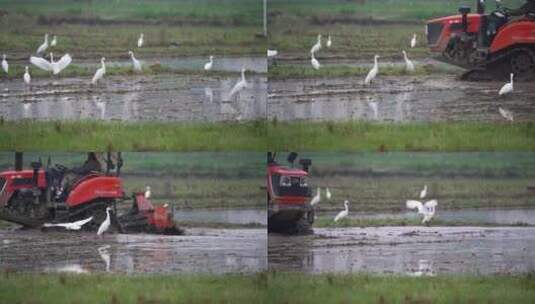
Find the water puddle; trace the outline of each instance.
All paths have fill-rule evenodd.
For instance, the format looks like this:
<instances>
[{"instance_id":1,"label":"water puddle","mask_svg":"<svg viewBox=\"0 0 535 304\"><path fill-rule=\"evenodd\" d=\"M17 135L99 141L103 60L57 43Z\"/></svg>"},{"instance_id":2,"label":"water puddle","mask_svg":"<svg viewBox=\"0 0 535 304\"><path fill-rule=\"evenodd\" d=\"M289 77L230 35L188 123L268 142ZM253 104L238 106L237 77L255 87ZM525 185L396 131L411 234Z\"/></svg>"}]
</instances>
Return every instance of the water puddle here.
<instances>
[{"instance_id":1,"label":"water puddle","mask_svg":"<svg viewBox=\"0 0 535 304\"><path fill-rule=\"evenodd\" d=\"M418 276L453 273L486 274L506 274L531 272L535 270L535 228L509 228L445 227L383 227L379 228L357 228L315 229L315 236L284 236L270 233L268 240L268 261L270 270L291 270L317 273L322 272L364 272Z\"/></svg>"},{"instance_id":2,"label":"water puddle","mask_svg":"<svg viewBox=\"0 0 535 304\"><path fill-rule=\"evenodd\" d=\"M380 76L372 86L363 86L363 76L346 78L314 79L296 79L269 81L268 118L282 120L325 120L329 121L358 120L403 122L408 121L504 121L498 111L498 106L513 111L516 121L535 121L535 92L532 88L532 83L515 83L515 92L510 96L498 98L498 90L504 84L497 82L462 82L457 80L455 75L434 75L432 76Z\"/></svg>"},{"instance_id":3,"label":"water puddle","mask_svg":"<svg viewBox=\"0 0 535 304\"><path fill-rule=\"evenodd\" d=\"M251 75L247 77L248 85L243 91L232 98L226 97L239 78L239 73L234 77L220 79L169 75L124 77L108 77L104 83L96 87L88 86L89 79L76 78L52 80L35 80L30 92L19 80L0 84L3 89L0 98L0 116L7 120L31 119L46 120L65 120L90 119L133 121L150 120L181 121L232 121L251 120L266 118L266 98L267 80L265 76Z\"/></svg>"},{"instance_id":4,"label":"water puddle","mask_svg":"<svg viewBox=\"0 0 535 304\"><path fill-rule=\"evenodd\" d=\"M214 210L176 210L174 218L178 223L182 222L212 223L244 224L256 224L267 225L267 213L265 209L236 209Z\"/></svg>"},{"instance_id":5,"label":"water puddle","mask_svg":"<svg viewBox=\"0 0 535 304\"><path fill-rule=\"evenodd\" d=\"M266 252L267 240L265 229L228 230L222 229L188 229L186 236L131 235L112 234L100 239L91 233L62 233L56 232L44 233L37 231L0 231L0 270L15 269L19 271L44 272L70 272L81 273L104 272L127 273L200 273L251 273L265 270L267 266Z\"/></svg>"}]
</instances>

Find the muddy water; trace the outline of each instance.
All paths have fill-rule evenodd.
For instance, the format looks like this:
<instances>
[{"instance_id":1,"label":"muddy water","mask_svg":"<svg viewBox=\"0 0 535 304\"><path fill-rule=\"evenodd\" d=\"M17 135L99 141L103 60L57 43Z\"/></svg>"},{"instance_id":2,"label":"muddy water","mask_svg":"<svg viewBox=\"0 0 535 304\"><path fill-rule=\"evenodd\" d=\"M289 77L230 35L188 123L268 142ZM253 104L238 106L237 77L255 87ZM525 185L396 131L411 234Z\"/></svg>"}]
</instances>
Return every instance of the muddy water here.
<instances>
[{"instance_id":1,"label":"muddy water","mask_svg":"<svg viewBox=\"0 0 535 304\"><path fill-rule=\"evenodd\" d=\"M268 240L268 261L270 270L293 270L309 272L358 272L391 273L417 276L450 273L495 274L525 273L535 270L535 228L484 228L462 227L384 227L376 228L315 229L315 236L285 236L270 234Z\"/></svg>"},{"instance_id":2,"label":"muddy water","mask_svg":"<svg viewBox=\"0 0 535 304\"><path fill-rule=\"evenodd\" d=\"M498 82L459 82L454 75L433 75L431 76L407 76L401 77L381 76L370 86L363 86L363 77L319 79L293 79L281 81L269 81L268 117L280 120L361 120L402 122L407 121L503 121L498 111L499 106L511 110L518 121L535 121L535 90L532 83L516 83L514 95L498 99L498 91L504 83Z\"/></svg>"},{"instance_id":3,"label":"muddy water","mask_svg":"<svg viewBox=\"0 0 535 304\"><path fill-rule=\"evenodd\" d=\"M0 82L0 116L7 120L14 120L32 118L41 120L58 119L68 120L81 119L121 120L126 121L153 120L182 121L206 121L252 120L266 117L266 96L267 80L265 76L248 75L248 87L229 101L227 97L228 93L239 79L239 73L236 77L220 78L194 77L171 75L121 77L121 76L107 77L103 83L96 87L89 86L89 78L71 78L52 80L33 79L31 91L27 89L21 81Z\"/></svg>"},{"instance_id":4,"label":"muddy water","mask_svg":"<svg viewBox=\"0 0 535 304\"><path fill-rule=\"evenodd\" d=\"M535 209L476 209L472 210L468 209L460 210L443 210L437 209L436 219L447 222L462 222L478 224L492 224L509 225L520 224L535 225ZM351 213L348 217L358 219L411 219L420 218L422 217L415 212L406 211L408 212L396 213ZM319 213L334 218L338 212Z\"/></svg>"},{"instance_id":5,"label":"muddy water","mask_svg":"<svg viewBox=\"0 0 535 304\"><path fill-rule=\"evenodd\" d=\"M17 271L76 272L102 272L139 273L205 272L216 273L241 272L247 273L265 270L267 266L266 251L267 238L265 229L229 230L219 229L188 229L188 235L182 236L132 235L111 234L99 239L93 234L75 232L71 233L28 231L0 231L0 270L12 269Z\"/></svg>"}]
</instances>

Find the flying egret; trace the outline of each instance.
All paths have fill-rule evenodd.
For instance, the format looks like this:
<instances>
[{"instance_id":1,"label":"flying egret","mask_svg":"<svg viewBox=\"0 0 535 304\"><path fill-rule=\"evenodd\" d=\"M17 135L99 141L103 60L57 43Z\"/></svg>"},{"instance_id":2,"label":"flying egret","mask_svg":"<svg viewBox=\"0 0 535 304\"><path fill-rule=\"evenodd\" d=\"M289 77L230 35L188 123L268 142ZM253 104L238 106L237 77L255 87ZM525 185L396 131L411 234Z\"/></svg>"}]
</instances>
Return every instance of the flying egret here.
<instances>
[{"instance_id":1,"label":"flying egret","mask_svg":"<svg viewBox=\"0 0 535 304\"><path fill-rule=\"evenodd\" d=\"M110 228L111 222L110 213L111 209L112 208L108 207L106 209L106 218L101 224L97 232L97 235L100 236Z\"/></svg>"},{"instance_id":2,"label":"flying egret","mask_svg":"<svg viewBox=\"0 0 535 304\"><path fill-rule=\"evenodd\" d=\"M55 62L53 60L53 53L50 53L50 64L52 68L53 74L56 75L58 74L64 69L72 62L72 57L68 54L66 54L61 57L59 61Z\"/></svg>"},{"instance_id":3,"label":"flying egret","mask_svg":"<svg viewBox=\"0 0 535 304\"><path fill-rule=\"evenodd\" d=\"M101 79L102 79L106 72L105 59L105 57L102 57L101 60L101 68L98 69L94 75L94 76L92 79L91 84L95 84Z\"/></svg>"},{"instance_id":4,"label":"flying egret","mask_svg":"<svg viewBox=\"0 0 535 304\"><path fill-rule=\"evenodd\" d=\"M424 185L424 188L421 190L420 195L420 199L422 199L426 197L427 193L427 185Z\"/></svg>"},{"instance_id":5,"label":"flying egret","mask_svg":"<svg viewBox=\"0 0 535 304\"><path fill-rule=\"evenodd\" d=\"M342 211L338 213L334 219L334 222L337 222L342 219L348 216L349 212L349 206L348 208L349 201L347 200L344 201L345 210Z\"/></svg>"},{"instance_id":6,"label":"flying egret","mask_svg":"<svg viewBox=\"0 0 535 304\"><path fill-rule=\"evenodd\" d=\"M379 55L375 55L374 58L374 64L372 68L367 75L365 79L364 84L367 85L371 83L376 77L379 71L378 60L380 57Z\"/></svg>"},{"instance_id":7,"label":"flying egret","mask_svg":"<svg viewBox=\"0 0 535 304\"><path fill-rule=\"evenodd\" d=\"M513 81L514 75L512 72L510 75L510 82L509 82L502 86L502 87L499 92L499 96L506 95L513 92L514 88L513 85Z\"/></svg>"},{"instance_id":8,"label":"flying egret","mask_svg":"<svg viewBox=\"0 0 535 304\"><path fill-rule=\"evenodd\" d=\"M414 33L410 43L411 48L414 48L416 46L417 42L417 37L416 33Z\"/></svg>"},{"instance_id":9,"label":"flying egret","mask_svg":"<svg viewBox=\"0 0 535 304\"><path fill-rule=\"evenodd\" d=\"M313 46L310 51L311 54L313 54L320 50L321 48L321 34L318 34L317 39L317 41Z\"/></svg>"},{"instance_id":10,"label":"flying egret","mask_svg":"<svg viewBox=\"0 0 535 304\"><path fill-rule=\"evenodd\" d=\"M228 101L236 94L243 90L247 85L247 82L245 78L245 68L242 68L241 71L241 79L237 82L228 95L227 100Z\"/></svg>"},{"instance_id":11,"label":"flying egret","mask_svg":"<svg viewBox=\"0 0 535 304\"><path fill-rule=\"evenodd\" d=\"M70 223L57 223L59 224L45 223L44 222L43 227L62 227L68 230L80 230L82 227L83 226L89 222L92 221L93 217L92 216L86 219L77 221Z\"/></svg>"},{"instance_id":12,"label":"flying egret","mask_svg":"<svg viewBox=\"0 0 535 304\"><path fill-rule=\"evenodd\" d=\"M406 65L406 71L409 72L413 72L415 69L415 67L412 61L409 59L405 50L402 51Z\"/></svg>"},{"instance_id":13,"label":"flying egret","mask_svg":"<svg viewBox=\"0 0 535 304\"><path fill-rule=\"evenodd\" d=\"M499 107L499 112L502 117L507 120L512 121L510 122L514 121L513 113L509 110L507 110L503 108Z\"/></svg>"},{"instance_id":14,"label":"flying egret","mask_svg":"<svg viewBox=\"0 0 535 304\"><path fill-rule=\"evenodd\" d=\"M328 39L326 43L326 45L329 49L330 48L332 44L332 40L330 35L329 34Z\"/></svg>"},{"instance_id":15,"label":"flying egret","mask_svg":"<svg viewBox=\"0 0 535 304\"><path fill-rule=\"evenodd\" d=\"M53 71L53 67L51 63L45 59L41 57L30 56L30 63L31 63L42 70L50 72Z\"/></svg>"},{"instance_id":16,"label":"flying egret","mask_svg":"<svg viewBox=\"0 0 535 304\"><path fill-rule=\"evenodd\" d=\"M269 49L267 51L267 57L274 57L278 55L278 51L277 50L273 50Z\"/></svg>"},{"instance_id":17,"label":"flying egret","mask_svg":"<svg viewBox=\"0 0 535 304\"><path fill-rule=\"evenodd\" d=\"M1 63L2 68L5 73L8 74L9 67L8 63L6 59L6 55L4 53L3 55L3 59Z\"/></svg>"},{"instance_id":18,"label":"flying egret","mask_svg":"<svg viewBox=\"0 0 535 304\"><path fill-rule=\"evenodd\" d=\"M316 194L312 199L310 202L310 205L313 206L317 205L320 202L321 198L321 190L318 186Z\"/></svg>"},{"instance_id":19,"label":"flying egret","mask_svg":"<svg viewBox=\"0 0 535 304\"><path fill-rule=\"evenodd\" d=\"M137 44L138 48L141 48L143 46L144 42L144 35L145 34L141 33L139 38L138 39Z\"/></svg>"},{"instance_id":20,"label":"flying egret","mask_svg":"<svg viewBox=\"0 0 535 304\"><path fill-rule=\"evenodd\" d=\"M329 188L326 188L326 197L329 201L330 200L332 196Z\"/></svg>"},{"instance_id":21,"label":"flying egret","mask_svg":"<svg viewBox=\"0 0 535 304\"><path fill-rule=\"evenodd\" d=\"M151 188L150 186L146 186L146 190L144 195L146 199L149 199L151 196Z\"/></svg>"},{"instance_id":22,"label":"flying egret","mask_svg":"<svg viewBox=\"0 0 535 304\"><path fill-rule=\"evenodd\" d=\"M49 46L48 41L48 33L46 33L44 37L44 41L43 44L40 45L36 52L36 54L39 54L45 51L48 47Z\"/></svg>"},{"instance_id":23,"label":"flying egret","mask_svg":"<svg viewBox=\"0 0 535 304\"><path fill-rule=\"evenodd\" d=\"M133 70L136 72L141 72L142 70L142 66L140 62L135 57L133 51L130 51L128 52L131 58L133 66Z\"/></svg>"},{"instance_id":24,"label":"flying egret","mask_svg":"<svg viewBox=\"0 0 535 304\"><path fill-rule=\"evenodd\" d=\"M110 245L106 245L98 248L97 250L101 258L104 262L106 266L106 272L109 272L110 270L111 258L110 252L109 254L108 250L110 247Z\"/></svg>"},{"instance_id":25,"label":"flying egret","mask_svg":"<svg viewBox=\"0 0 535 304\"><path fill-rule=\"evenodd\" d=\"M54 35L52 40L50 44L51 47L53 47L57 45L57 39L56 35Z\"/></svg>"},{"instance_id":26,"label":"flying egret","mask_svg":"<svg viewBox=\"0 0 535 304\"><path fill-rule=\"evenodd\" d=\"M437 205L437 200L432 200L428 201L424 204L422 204L422 202L414 200L407 200L406 204L407 208L412 209L417 209L419 214L423 215L422 225L423 224L427 224L433 217L435 213L435 208Z\"/></svg>"},{"instance_id":27,"label":"flying egret","mask_svg":"<svg viewBox=\"0 0 535 304\"><path fill-rule=\"evenodd\" d=\"M318 60L314 57L314 53L311 53L311 63L313 67L315 70L319 70L321 66Z\"/></svg>"},{"instance_id":28,"label":"flying egret","mask_svg":"<svg viewBox=\"0 0 535 304\"><path fill-rule=\"evenodd\" d=\"M31 82L31 77L29 73L29 67L27 66L25 66L25 72L23 76L23 81L24 79L25 84L29 86Z\"/></svg>"},{"instance_id":29,"label":"flying egret","mask_svg":"<svg viewBox=\"0 0 535 304\"><path fill-rule=\"evenodd\" d=\"M211 56L213 55L209 56L209 62L205 63L204 68L205 71L210 71L212 69L213 65L213 56Z\"/></svg>"}]
</instances>

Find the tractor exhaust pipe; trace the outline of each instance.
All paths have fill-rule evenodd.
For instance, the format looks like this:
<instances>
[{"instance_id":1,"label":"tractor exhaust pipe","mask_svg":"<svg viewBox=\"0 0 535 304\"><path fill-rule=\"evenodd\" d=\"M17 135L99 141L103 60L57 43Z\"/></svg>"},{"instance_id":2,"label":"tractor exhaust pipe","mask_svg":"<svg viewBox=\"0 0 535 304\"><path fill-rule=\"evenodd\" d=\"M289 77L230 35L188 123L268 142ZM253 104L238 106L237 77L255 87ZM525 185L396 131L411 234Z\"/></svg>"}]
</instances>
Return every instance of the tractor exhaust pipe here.
<instances>
[{"instance_id":1,"label":"tractor exhaust pipe","mask_svg":"<svg viewBox=\"0 0 535 304\"><path fill-rule=\"evenodd\" d=\"M469 14L471 10L470 7L465 6L461 6L459 9L459 12L462 16L462 28L464 33L466 33L468 30L468 19L467 15ZM479 0L478 0L478 4L479 2Z\"/></svg>"},{"instance_id":2,"label":"tractor exhaust pipe","mask_svg":"<svg viewBox=\"0 0 535 304\"><path fill-rule=\"evenodd\" d=\"M21 152L15 152L15 161L14 165L15 171L22 171L23 169L23 153Z\"/></svg>"}]
</instances>

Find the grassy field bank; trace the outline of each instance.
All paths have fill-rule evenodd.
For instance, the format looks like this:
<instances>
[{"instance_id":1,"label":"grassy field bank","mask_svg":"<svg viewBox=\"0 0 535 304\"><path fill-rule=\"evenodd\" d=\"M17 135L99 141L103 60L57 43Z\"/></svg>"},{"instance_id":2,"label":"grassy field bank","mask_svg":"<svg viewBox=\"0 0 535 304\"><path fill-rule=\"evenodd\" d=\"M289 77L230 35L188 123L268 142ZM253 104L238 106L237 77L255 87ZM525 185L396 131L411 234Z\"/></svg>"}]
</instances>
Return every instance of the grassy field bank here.
<instances>
[{"instance_id":1,"label":"grassy field bank","mask_svg":"<svg viewBox=\"0 0 535 304\"><path fill-rule=\"evenodd\" d=\"M241 123L171 123L151 122L133 123L84 121L48 122L20 121L16 122L0 121L0 150L49 151L70 151L105 150L109 149L127 151L253 151L264 152L268 149L275 150L358 151L535 151L535 125L531 123L499 124L468 122L412 123L402 124L359 122L299 122L291 123L272 121L268 123L261 121Z\"/></svg>"},{"instance_id":2,"label":"grassy field bank","mask_svg":"<svg viewBox=\"0 0 535 304\"><path fill-rule=\"evenodd\" d=\"M293 273L261 273L254 275L227 275L217 276L201 275L155 276L89 275L19 274L4 272L0 278L0 294L7 303L188 303L264 303L532 303L535 298L535 281L532 275L510 277L502 276L445 276L418 278L391 276L378 276L362 274L344 275L327 274L321 275L309 275Z\"/></svg>"}]
</instances>

